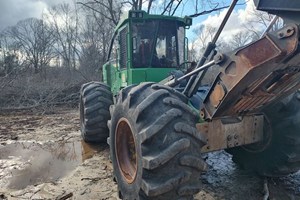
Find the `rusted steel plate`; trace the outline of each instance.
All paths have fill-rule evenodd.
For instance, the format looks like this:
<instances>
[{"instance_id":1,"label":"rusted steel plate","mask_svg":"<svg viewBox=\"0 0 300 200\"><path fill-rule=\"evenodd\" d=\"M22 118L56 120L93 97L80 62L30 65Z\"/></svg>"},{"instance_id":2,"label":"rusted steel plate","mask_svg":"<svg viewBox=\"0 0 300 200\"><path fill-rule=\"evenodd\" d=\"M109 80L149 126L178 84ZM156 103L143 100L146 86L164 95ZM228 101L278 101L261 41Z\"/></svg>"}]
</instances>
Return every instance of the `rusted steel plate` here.
<instances>
[{"instance_id":1,"label":"rusted steel plate","mask_svg":"<svg viewBox=\"0 0 300 200\"><path fill-rule=\"evenodd\" d=\"M224 149L230 148L238 146L260 142L263 138L263 131L264 119L263 115L255 115L251 116L244 116L242 120L234 122L224 122L224 119L215 119L210 122L208 122L197 124L197 130L204 134L207 139L207 144L202 148L202 152L209 152Z\"/></svg>"},{"instance_id":2,"label":"rusted steel plate","mask_svg":"<svg viewBox=\"0 0 300 200\"><path fill-rule=\"evenodd\" d=\"M200 112L203 113L204 119L209 120L226 116L234 116L247 115L260 112L263 107L278 99L295 91L300 83L300 54L298 50L299 31L297 25L288 25L277 32L269 33L263 38L247 46L240 49L230 56L227 56L227 60L220 66L220 73L217 77L208 94L204 101L204 106Z\"/></svg>"}]
</instances>

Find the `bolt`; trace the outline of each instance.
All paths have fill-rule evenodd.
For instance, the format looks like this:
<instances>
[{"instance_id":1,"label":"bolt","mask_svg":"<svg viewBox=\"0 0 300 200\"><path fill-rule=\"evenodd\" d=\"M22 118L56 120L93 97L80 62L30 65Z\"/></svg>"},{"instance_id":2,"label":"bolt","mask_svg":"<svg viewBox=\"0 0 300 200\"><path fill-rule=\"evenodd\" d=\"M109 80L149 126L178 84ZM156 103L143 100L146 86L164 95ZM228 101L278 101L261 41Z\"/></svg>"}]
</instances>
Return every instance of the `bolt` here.
<instances>
[{"instance_id":1,"label":"bolt","mask_svg":"<svg viewBox=\"0 0 300 200\"><path fill-rule=\"evenodd\" d=\"M203 118L205 117L204 109L202 109L200 113L200 117Z\"/></svg>"},{"instance_id":2,"label":"bolt","mask_svg":"<svg viewBox=\"0 0 300 200\"><path fill-rule=\"evenodd\" d=\"M224 58L222 54L218 54L214 56L214 60L216 64L217 62L217 64L223 61Z\"/></svg>"},{"instance_id":3,"label":"bolt","mask_svg":"<svg viewBox=\"0 0 300 200\"><path fill-rule=\"evenodd\" d=\"M238 139L238 135L235 134L234 137L234 139Z\"/></svg>"},{"instance_id":4,"label":"bolt","mask_svg":"<svg viewBox=\"0 0 300 200\"><path fill-rule=\"evenodd\" d=\"M227 141L230 141L232 138L232 136L230 135L227 136Z\"/></svg>"},{"instance_id":5,"label":"bolt","mask_svg":"<svg viewBox=\"0 0 300 200\"><path fill-rule=\"evenodd\" d=\"M237 142L235 142L235 146L238 146L240 144Z\"/></svg>"},{"instance_id":6,"label":"bolt","mask_svg":"<svg viewBox=\"0 0 300 200\"><path fill-rule=\"evenodd\" d=\"M205 147L208 149L210 149L210 146Z\"/></svg>"}]
</instances>

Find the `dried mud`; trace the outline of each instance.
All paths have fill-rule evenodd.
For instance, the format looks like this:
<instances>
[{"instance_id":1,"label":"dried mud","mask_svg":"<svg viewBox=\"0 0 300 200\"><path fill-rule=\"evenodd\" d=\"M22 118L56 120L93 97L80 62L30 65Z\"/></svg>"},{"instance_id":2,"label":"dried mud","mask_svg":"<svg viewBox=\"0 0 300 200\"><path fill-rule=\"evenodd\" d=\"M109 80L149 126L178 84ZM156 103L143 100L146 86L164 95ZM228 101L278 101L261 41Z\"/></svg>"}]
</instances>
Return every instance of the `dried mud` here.
<instances>
[{"instance_id":1,"label":"dried mud","mask_svg":"<svg viewBox=\"0 0 300 200\"><path fill-rule=\"evenodd\" d=\"M20 112L0 114L0 199L105 199L118 200L117 186L112 179L112 167L109 157L109 149L106 144L98 145L93 145L87 144L81 141L79 126L79 115L77 110L73 109L56 109L54 114L48 114L40 115L32 113ZM231 156L223 151L211 153L204 155L206 161L209 165L208 172L199 177L203 183L203 190L195 195L195 199L217 200L220 199L232 200L249 199L263 199L263 184L264 178L258 176L252 172L241 169L231 161ZM274 200L283 199L300 199L300 172L287 177L276 179L268 179L268 184L270 195L270 199Z\"/></svg>"}]
</instances>

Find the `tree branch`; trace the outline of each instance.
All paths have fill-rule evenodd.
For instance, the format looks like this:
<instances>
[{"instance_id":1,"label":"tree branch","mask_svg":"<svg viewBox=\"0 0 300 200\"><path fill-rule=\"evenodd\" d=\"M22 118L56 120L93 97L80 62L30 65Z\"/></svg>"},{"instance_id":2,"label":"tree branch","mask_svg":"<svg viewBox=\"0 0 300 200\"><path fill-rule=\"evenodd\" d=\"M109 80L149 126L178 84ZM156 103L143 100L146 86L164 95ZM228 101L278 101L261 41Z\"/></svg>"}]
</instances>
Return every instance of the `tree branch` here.
<instances>
[{"instance_id":1,"label":"tree branch","mask_svg":"<svg viewBox=\"0 0 300 200\"><path fill-rule=\"evenodd\" d=\"M179 0L178 4L177 5L173 11L171 15L172 16L173 16L178 8L182 1L183 0Z\"/></svg>"},{"instance_id":2,"label":"tree branch","mask_svg":"<svg viewBox=\"0 0 300 200\"><path fill-rule=\"evenodd\" d=\"M147 13L150 13L150 11L152 4L153 0L149 0L147 11Z\"/></svg>"},{"instance_id":3,"label":"tree branch","mask_svg":"<svg viewBox=\"0 0 300 200\"><path fill-rule=\"evenodd\" d=\"M163 14L167 11L174 1L175 0L171 0L165 8L164 10L161 14L161 15L165 15Z\"/></svg>"},{"instance_id":4,"label":"tree branch","mask_svg":"<svg viewBox=\"0 0 300 200\"><path fill-rule=\"evenodd\" d=\"M85 3L80 2L76 2L76 3L84 6L94 11L95 12L99 13L101 15L107 19L111 20L116 26L118 23L119 22L114 19L110 17L109 17L101 12L88 5Z\"/></svg>"},{"instance_id":5,"label":"tree branch","mask_svg":"<svg viewBox=\"0 0 300 200\"><path fill-rule=\"evenodd\" d=\"M213 8L214 9L209 10L205 10L199 13L193 14L194 15L189 15L189 17L196 17L207 14L217 11L227 8L231 7L229 5L221 7L218 7L218 5ZM246 0L244 3L236 4L237 5L244 5L248 2Z\"/></svg>"},{"instance_id":6,"label":"tree branch","mask_svg":"<svg viewBox=\"0 0 300 200\"><path fill-rule=\"evenodd\" d=\"M194 15L189 15L189 17L193 17L192 18L207 14L217 11L230 7L228 6L224 6L222 7L216 8L209 10L205 10L199 13L193 14Z\"/></svg>"}]
</instances>

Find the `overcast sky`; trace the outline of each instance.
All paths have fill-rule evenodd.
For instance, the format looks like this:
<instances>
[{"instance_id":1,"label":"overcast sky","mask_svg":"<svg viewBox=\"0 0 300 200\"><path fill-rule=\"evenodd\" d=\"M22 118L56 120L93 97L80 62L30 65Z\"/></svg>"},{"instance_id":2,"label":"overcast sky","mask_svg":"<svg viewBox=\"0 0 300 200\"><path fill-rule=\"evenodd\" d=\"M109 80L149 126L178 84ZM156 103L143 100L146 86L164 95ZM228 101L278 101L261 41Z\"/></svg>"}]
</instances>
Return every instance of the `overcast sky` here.
<instances>
[{"instance_id":1,"label":"overcast sky","mask_svg":"<svg viewBox=\"0 0 300 200\"><path fill-rule=\"evenodd\" d=\"M0 30L3 30L5 27L14 25L20 20L31 17L35 17L39 18L44 11L50 6L60 3L67 2L71 2L74 0L63 0L65 1L59 0L0 0Z\"/></svg>"},{"instance_id":2,"label":"overcast sky","mask_svg":"<svg viewBox=\"0 0 300 200\"><path fill-rule=\"evenodd\" d=\"M76 0L0 0L0 31L4 29L5 27L14 25L20 20L32 17L40 18L43 13L47 13L47 8L57 4L66 2L68 3L72 3ZM248 16L248 11L253 5L252 1L248 1L246 6L237 6L225 28L223 35L230 35L234 32L238 31L246 20L244 19ZM212 13L208 15L201 16L195 19L191 30L198 25L203 24L209 24L215 27L218 27L226 11L226 10L221 11L223 12ZM177 15L193 14L193 0L191 0L182 8L186 11L183 13L181 12L179 7ZM220 0L223 4L228 5L230 2L230 0ZM207 7L203 9L208 9ZM244 2L243 0L240 2ZM190 34L187 35L190 36Z\"/></svg>"}]
</instances>

